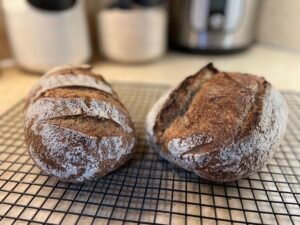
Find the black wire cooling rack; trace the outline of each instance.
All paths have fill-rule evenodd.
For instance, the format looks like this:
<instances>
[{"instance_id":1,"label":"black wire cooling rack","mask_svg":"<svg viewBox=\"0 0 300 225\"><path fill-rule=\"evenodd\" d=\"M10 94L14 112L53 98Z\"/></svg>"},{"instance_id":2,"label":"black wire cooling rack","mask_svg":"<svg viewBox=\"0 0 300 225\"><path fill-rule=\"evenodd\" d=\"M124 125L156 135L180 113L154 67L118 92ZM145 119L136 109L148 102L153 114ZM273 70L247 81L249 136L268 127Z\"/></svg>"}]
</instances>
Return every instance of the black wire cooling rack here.
<instances>
[{"instance_id":1,"label":"black wire cooling rack","mask_svg":"<svg viewBox=\"0 0 300 225\"><path fill-rule=\"evenodd\" d=\"M145 116L150 107L167 88L163 86L138 84L127 84L115 83L115 88L122 100L129 109L135 123L139 139L139 144L134 158L120 169L103 178L96 181L79 184L66 183L43 174L34 164L28 155L23 135L23 122L22 107L25 102L21 101L0 117L0 224L24 224L28 223L43 224L169 224L278 224L284 225L295 224L300 224L300 161L300 93L285 92L284 96L288 102L290 114L287 132L273 160L257 174L237 182L225 183L214 183L201 179L192 173L176 167L165 161L149 150L145 141L144 124Z\"/></svg>"}]
</instances>

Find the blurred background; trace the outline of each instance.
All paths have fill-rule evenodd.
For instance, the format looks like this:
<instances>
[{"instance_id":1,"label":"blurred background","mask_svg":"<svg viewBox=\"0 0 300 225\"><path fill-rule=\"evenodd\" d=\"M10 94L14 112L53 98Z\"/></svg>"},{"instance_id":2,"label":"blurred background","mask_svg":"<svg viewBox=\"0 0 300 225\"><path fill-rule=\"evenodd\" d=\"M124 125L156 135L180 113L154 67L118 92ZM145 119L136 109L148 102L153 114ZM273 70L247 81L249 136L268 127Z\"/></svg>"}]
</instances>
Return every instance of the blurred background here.
<instances>
[{"instance_id":1,"label":"blurred background","mask_svg":"<svg viewBox=\"0 0 300 225\"><path fill-rule=\"evenodd\" d=\"M0 79L0 90L6 92L13 100L18 95L24 95L35 81L48 69L65 64L92 64L96 72L103 74L109 80L161 83L172 85L198 70L208 62L214 62L221 70L245 72L265 76L276 88L300 90L299 76L300 72L300 18L299 14L300 0L291 0L287 3L282 1L264 0L104 0L0 0ZM10 97L0 100L3 104L9 101Z\"/></svg>"},{"instance_id":2,"label":"blurred background","mask_svg":"<svg viewBox=\"0 0 300 225\"><path fill-rule=\"evenodd\" d=\"M54 66L62 64L75 64L88 62L92 59L100 57L117 62L130 63L146 63L160 59L170 50L182 51L187 53L206 54L229 54L243 51L250 47L254 41L291 49L300 50L300 19L297 12L300 7L300 0L290 0L288 4L270 0L127 0L2 0L0 7L0 59L14 58L17 64L25 69L38 72L42 72Z\"/></svg>"},{"instance_id":3,"label":"blurred background","mask_svg":"<svg viewBox=\"0 0 300 225\"><path fill-rule=\"evenodd\" d=\"M0 0L0 224L48 223L81 224L132 224L136 221L145 224L282 224L300 224L300 146L300 0L107 0ZM274 159L257 174L237 182L211 184L176 169L148 153L144 132L144 121L150 107L167 88L177 84L187 76L194 74L211 61L219 70L254 74L265 77L277 90L289 90L283 93L289 105L289 123L287 132ZM58 183L39 171L28 158L23 132L23 106L29 91L48 69L65 64L92 64L95 72L112 84L131 114L137 128L138 142L136 160L116 173L94 183L76 184ZM119 142L107 142L107 145L119 146ZM178 144L185 147L186 140ZM100 138L91 137L92 142ZM71 151L65 155L73 156Z\"/></svg>"}]
</instances>

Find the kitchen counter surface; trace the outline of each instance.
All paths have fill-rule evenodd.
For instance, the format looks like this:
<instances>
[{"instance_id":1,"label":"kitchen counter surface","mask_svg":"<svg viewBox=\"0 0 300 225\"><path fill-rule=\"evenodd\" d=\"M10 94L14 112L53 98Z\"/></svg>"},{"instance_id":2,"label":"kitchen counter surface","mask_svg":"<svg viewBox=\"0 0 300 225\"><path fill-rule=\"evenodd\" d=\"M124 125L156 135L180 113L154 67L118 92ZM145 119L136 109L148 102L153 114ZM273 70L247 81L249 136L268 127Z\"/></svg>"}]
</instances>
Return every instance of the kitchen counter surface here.
<instances>
[{"instance_id":1,"label":"kitchen counter surface","mask_svg":"<svg viewBox=\"0 0 300 225\"><path fill-rule=\"evenodd\" d=\"M213 62L218 69L228 71L238 71L263 76L269 81L278 89L300 91L300 52L259 44L247 51L242 53L232 55L220 56L213 56L195 55L173 52L169 53L164 57L154 62L146 64L128 65L109 62L103 59L93 63L95 71L105 76L108 81L142 82L174 85L180 81L186 76L194 73L209 62ZM19 100L25 97L32 85L39 79L40 75L25 72L13 66L0 69L0 113L2 113Z\"/></svg>"},{"instance_id":2,"label":"kitchen counter surface","mask_svg":"<svg viewBox=\"0 0 300 225\"><path fill-rule=\"evenodd\" d=\"M215 217L218 224L224 221L238 221L258 224L267 221L278 224L277 217L281 224L291 224L291 217L299 222L299 209L296 198L297 193L297 170L299 166L296 155L298 147L295 135L297 130L296 126L289 126L288 139L294 144L281 146L284 152L268 168L262 169L261 175L255 175L249 180L245 179L225 186L202 182L198 184L188 175L184 175L154 160L153 155L143 154L139 160L146 160L136 163L132 168L124 170L119 175L113 176L98 185L83 188L83 185L71 186L58 185L44 176L37 176L33 169L25 176L21 165L25 165L31 168L26 148L21 140L16 139L22 134L15 129L11 129L21 124L19 111L12 111L6 118L11 119L7 129L3 130L2 141L5 150L0 161L7 162L2 164L2 184L3 193L10 192L9 187L14 191L6 195L2 194L3 205L1 213L10 216L14 215L18 218L30 218L29 221L58 221L62 220L67 224L72 224L72 218L79 214L78 224L88 224L92 217L93 213L97 214L100 223L116 223L110 218L106 220L106 216L114 218L125 218L129 221L136 219L164 224L214 224ZM193 55L171 52L161 59L150 64L136 65L126 65L113 63L102 60L93 64L96 72L102 74L110 81L155 83L160 84L175 85L186 76L194 73L209 62L213 62L220 70L245 72L264 76L278 89L300 91L300 52L295 52L262 45L257 45L248 51L240 54L225 56L205 56ZM39 79L40 75L25 72L13 66L0 69L0 114L3 113L18 101L26 96L33 84ZM145 101L143 97L135 101L135 111L138 112ZM8 174L4 165L12 165L11 160L18 162L17 166L8 166ZM291 106L291 114L297 123L295 109ZM105 192L100 191L94 192L95 187L103 188L107 187ZM133 175L128 175L129 171L142 177L137 178ZM10 204L9 213L4 212ZM288 209L289 215L281 212ZM10 137L15 137L10 141L4 139ZM62 213L66 208L69 213ZM127 203L126 215L124 207ZM92 194L86 190L92 190Z\"/></svg>"}]
</instances>

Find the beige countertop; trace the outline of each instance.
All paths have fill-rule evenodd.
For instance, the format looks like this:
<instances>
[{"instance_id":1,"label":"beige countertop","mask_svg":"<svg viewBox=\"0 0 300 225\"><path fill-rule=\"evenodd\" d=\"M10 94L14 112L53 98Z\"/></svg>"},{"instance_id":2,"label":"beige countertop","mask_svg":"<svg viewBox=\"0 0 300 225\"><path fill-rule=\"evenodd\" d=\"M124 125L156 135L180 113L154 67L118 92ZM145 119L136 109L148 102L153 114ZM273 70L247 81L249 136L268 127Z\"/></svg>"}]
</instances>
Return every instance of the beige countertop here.
<instances>
[{"instance_id":1,"label":"beige countertop","mask_svg":"<svg viewBox=\"0 0 300 225\"><path fill-rule=\"evenodd\" d=\"M291 90L300 91L300 52L259 44L253 47L248 51L238 54L222 56L214 56L194 55L172 52L157 61L148 64L128 65L109 62L103 59L94 64L94 70L98 73L102 74L109 81L139 82L154 83L158 83L174 85L188 75L193 74L203 66L209 62L213 62L218 69L229 71L236 71L255 74L263 76L278 89ZM37 81L40 76L35 74L28 73L14 67L1 68L0 75L0 113L2 113L20 99L25 97L32 85Z\"/></svg>"}]
</instances>

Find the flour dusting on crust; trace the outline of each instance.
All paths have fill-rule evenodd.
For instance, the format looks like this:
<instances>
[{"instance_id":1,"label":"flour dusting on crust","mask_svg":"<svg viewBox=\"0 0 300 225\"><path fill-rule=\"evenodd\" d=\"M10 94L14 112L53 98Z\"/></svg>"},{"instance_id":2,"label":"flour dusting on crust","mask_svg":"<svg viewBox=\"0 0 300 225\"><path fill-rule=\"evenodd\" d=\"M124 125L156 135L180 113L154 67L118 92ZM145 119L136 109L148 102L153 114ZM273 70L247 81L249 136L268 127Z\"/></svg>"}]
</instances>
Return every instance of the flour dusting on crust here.
<instances>
[{"instance_id":1,"label":"flour dusting on crust","mask_svg":"<svg viewBox=\"0 0 300 225\"><path fill-rule=\"evenodd\" d=\"M81 75L66 74L64 75L46 76L42 77L32 90L32 95L33 95L31 100L33 101L39 97L40 95L48 90L61 87L65 87L76 86L92 88L111 94L113 94L111 87L102 81L93 77L89 76Z\"/></svg>"},{"instance_id":2,"label":"flour dusting on crust","mask_svg":"<svg viewBox=\"0 0 300 225\"><path fill-rule=\"evenodd\" d=\"M31 120L36 120L35 123L39 123L39 120L45 120L58 117L64 116L85 115L100 118L110 119L119 124L125 131L129 133L134 132L130 125L128 121L127 116L120 110L110 103L108 102L93 99L88 106L83 98L71 98L73 99L65 98L40 98L30 105L27 112L26 121L27 125Z\"/></svg>"},{"instance_id":3,"label":"flour dusting on crust","mask_svg":"<svg viewBox=\"0 0 300 225\"><path fill-rule=\"evenodd\" d=\"M44 152L35 151L30 145L29 153L40 168L48 173L58 177L61 179L66 180L74 179L76 181L81 181L93 179L99 171L102 162L107 159L119 161L121 157L132 153L133 147L135 141L133 137L128 143L125 138L117 136L109 136L100 138L88 136L79 132L53 124L41 123L43 124L38 124L35 130L39 130L38 135L40 135L42 139L42 143L48 150ZM42 160L44 158L55 161L55 165L51 165Z\"/></svg>"},{"instance_id":4,"label":"flour dusting on crust","mask_svg":"<svg viewBox=\"0 0 300 225\"><path fill-rule=\"evenodd\" d=\"M183 138L175 138L168 142L168 148L171 154L175 157L181 157L183 153L185 153L189 151L195 147L200 146L204 144L210 143L213 139L210 137L206 137L208 136L200 134L197 134Z\"/></svg>"},{"instance_id":5,"label":"flour dusting on crust","mask_svg":"<svg viewBox=\"0 0 300 225\"><path fill-rule=\"evenodd\" d=\"M237 179L248 176L256 172L263 167L272 156L275 150L278 148L280 141L284 134L286 127L288 111L285 101L281 95L275 90L272 88L267 91L264 101L263 109L261 115L258 125L250 135L239 141L223 148L215 150L214 152L210 152L193 156L189 155L185 155L183 156L185 166L190 170L194 170L196 166L205 168L203 173L199 171L198 175L205 177L205 173L208 172L221 171L233 174ZM214 164L209 164L212 162L217 162ZM221 178L216 178L217 180Z\"/></svg>"},{"instance_id":6,"label":"flour dusting on crust","mask_svg":"<svg viewBox=\"0 0 300 225\"><path fill-rule=\"evenodd\" d=\"M204 178L217 181L221 180L226 181L231 181L231 179L226 180L222 177L222 173L228 173L236 179L248 176L256 172L263 167L272 156L279 145L281 139L285 132L287 122L288 112L287 106L283 98L280 93L271 87L266 92L263 102L263 107L259 122L251 134L236 143L208 152L199 153L199 154L187 152L195 147L200 146L204 143L208 143L213 141L213 137L206 139L203 134L196 135L174 139L169 142L167 148L168 151L164 150L162 146L156 142L153 129L156 118L170 92L167 93L168 95L161 98L154 106L149 113L147 119L147 130L149 143L151 148L167 160L179 166L195 173ZM215 174L215 177L208 176L208 174Z\"/></svg>"},{"instance_id":7,"label":"flour dusting on crust","mask_svg":"<svg viewBox=\"0 0 300 225\"><path fill-rule=\"evenodd\" d=\"M73 86L93 88L104 92L98 92L99 96L107 93L118 99L111 87L103 81L92 76L84 75L84 70L89 70L92 68L87 65L76 67L65 67L55 68L42 77L40 81L33 88L29 97L29 104L26 111L25 130L30 155L38 167L48 174L66 181L82 181L94 179L101 177L114 170L121 165L131 157L133 152L136 140L134 136L134 129L126 111L122 106L114 105L112 102L85 97L64 98L62 97L46 97L41 95L48 90L63 87L71 87ZM51 123L51 119L63 120L68 117L74 116L86 116L100 119L102 118L113 121L118 124L119 135L109 134L104 136L90 135L77 130ZM65 69L83 69L82 74L59 74L59 71ZM100 120L95 124L90 124L90 126L104 126ZM101 129L109 129L109 127L104 127Z\"/></svg>"},{"instance_id":8,"label":"flour dusting on crust","mask_svg":"<svg viewBox=\"0 0 300 225\"><path fill-rule=\"evenodd\" d=\"M171 88L162 95L158 100L152 107L150 111L148 112L146 120L146 129L148 134L154 138L154 130L153 130L157 116L165 102L168 98L170 94L176 87L175 88Z\"/></svg>"},{"instance_id":9,"label":"flour dusting on crust","mask_svg":"<svg viewBox=\"0 0 300 225\"><path fill-rule=\"evenodd\" d=\"M90 70L92 69L92 66L88 64L84 64L82 65L78 65L76 66L72 65L68 65L58 66L51 69L43 76L47 76L58 71L68 69L75 69Z\"/></svg>"}]
</instances>

